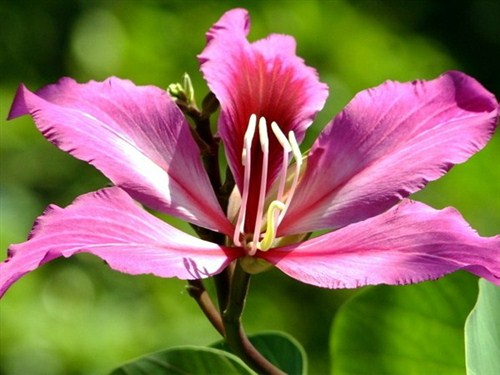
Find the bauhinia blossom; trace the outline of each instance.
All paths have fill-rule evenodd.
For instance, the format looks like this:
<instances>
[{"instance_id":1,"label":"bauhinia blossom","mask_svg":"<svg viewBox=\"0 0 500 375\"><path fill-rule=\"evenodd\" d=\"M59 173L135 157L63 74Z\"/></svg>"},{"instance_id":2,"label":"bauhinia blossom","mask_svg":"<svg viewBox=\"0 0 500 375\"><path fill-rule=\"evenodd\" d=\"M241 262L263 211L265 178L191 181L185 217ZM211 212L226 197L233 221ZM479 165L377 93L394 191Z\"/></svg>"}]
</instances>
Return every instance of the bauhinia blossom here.
<instances>
[{"instance_id":1,"label":"bauhinia blossom","mask_svg":"<svg viewBox=\"0 0 500 375\"><path fill-rule=\"evenodd\" d=\"M300 281L326 288L348 288L371 284L406 284L432 279L463 268L500 286L500 236L484 238L475 233L454 208L438 210L406 198L483 148L493 134L498 120L498 100L474 79L457 71L448 72L434 80L403 83L389 81L360 93L325 128L306 156L300 149L300 143L328 94L326 85L320 82L316 72L295 55L295 41L291 36L273 35L253 43L248 42L249 20L246 11L237 9L228 12L207 32L207 46L199 57L202 72L221 108L217 129L236 185L226 213L220 206L187 121L174 100L164 90L151 86L139 86L117 78L81 84L66 78L33 93L21 84L8 118L30 114L41 133L59 148L97 167L115 186L82 196L66 208L51 206L37 220L28 241L10 246L8 259L0 265L0 295L22 275L55 258L86 252L104 259L111 268L131 274L148 274L192 280L216 275L238 257L249 271L267 262ZM225 245L196 238L170 226L143 209L136 202L226 236ZM329 233L307 240L309 232L328 229Z\"/></svg>"}]
</instances>

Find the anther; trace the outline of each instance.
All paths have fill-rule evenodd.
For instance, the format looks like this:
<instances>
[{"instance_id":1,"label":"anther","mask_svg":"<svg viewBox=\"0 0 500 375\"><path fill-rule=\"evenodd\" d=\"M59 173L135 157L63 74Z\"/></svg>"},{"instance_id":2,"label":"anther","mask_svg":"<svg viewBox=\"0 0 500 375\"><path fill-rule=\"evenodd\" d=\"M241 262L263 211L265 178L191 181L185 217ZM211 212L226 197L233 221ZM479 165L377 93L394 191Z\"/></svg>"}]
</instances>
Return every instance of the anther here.
<instances>
[{"instance_id":1,"label":"anther","mask_svg":"<svg viewBox=\"0 0 500 375\"><path fill-rule=\"evenodd\" d=\"M292 183L287 195L285 203L285 208L281 212L277 221L277 225L279 225L283 219L290 204L298 184L301 169L303 158L297 141L293 131L289 131L289 140L290 144L295 160L295 173L293 174L293 178Z\"/></svg>"},{"instance_id":2,"label":"anther","mask_svg":"<svg viewBox=\"0 0 500 375\"><path fill-rule=\"evenodd\" d=\"M278 141L283 148L283 154L282 169L280 173L280 179L278 187L278 191L277 200L282 201L286 182L287 171L288 167L289 154L292 150L291 146L285 135L283 133L276 122L272 122L271 127Z\"/></svg>"},{"instance_id":3,"label":"anther","mask_svg":"<svg viewBox=\"0 0 500 375\"><path fill-rule=\"evenodd\" d=\"M277 139L283 148L285 152L289 152L292 151L291 145L286 137L279 127L277 123L273 121L271 125L271 127Z\"/></svg>"},{"instance_id":4,"label":"anther","mask_svg":"<svg viewBox=\"0 0 500 375\"><path fill-rule=\"evenodd\" d=\"M250 117L246 132L245 132L243 149L242 152L242 164L243 166L247 165L247 159L249 158L252 144L256 128L256 122L257 118L255 114L252 114Z\"/></svg>"}]
</instances>

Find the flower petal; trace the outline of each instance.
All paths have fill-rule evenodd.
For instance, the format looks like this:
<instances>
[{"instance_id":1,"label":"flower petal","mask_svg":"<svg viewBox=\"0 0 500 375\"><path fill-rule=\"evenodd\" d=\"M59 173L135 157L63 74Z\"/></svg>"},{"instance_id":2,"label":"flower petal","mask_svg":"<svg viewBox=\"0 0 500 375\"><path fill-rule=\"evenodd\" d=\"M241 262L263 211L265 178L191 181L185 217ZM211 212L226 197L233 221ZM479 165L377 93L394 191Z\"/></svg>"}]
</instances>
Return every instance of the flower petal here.
<instances>
[{"instance_id":1,"label":"flower petal","mask_svg":"<svg viewBox=\"0 0 500 375\"><path fill-rule=\"evenodd\" d=\"M29 113L44 136L61 149L93 165L106 175L112 182L125 190L135 199L157 210L182 218L198 225L228 233L232 232L231 226L218 203L200 159L199 150L191 136L189 126L179 109L164 91L152 86L136 86L129 81L111 78L103 82L91 82L82 85L65 77L56 84L47 86L34 94L21 85L18 91L10 113L10 119Z\"/></svg>"},{"instance_id":2,"label":"flower petal","mask_svg":"<svg viewBox=\"0 0 500 375\"><path fill-rule=\"evenodd\" d=\"M337 228L379 214L410 194L424 187L427 182L439 178L455 164L463 162L485 145L493 133L498 119L498 104L494 96L472 78L460 72L449 72L434 80L408 83L387 82L376 88L359 93L342 112L327 127L313 146L307 162L307 169L286 217L280 228L282 234L306 232L327 228Z\"/></svg>"},{"instance_id":3,"label":"flower petal","mask_svg":"<svg viewBox=\"0 0 500 375\"><path fill-rule=\"evenodd\" d=\"M326 288L354 288L366 285L385 284L403 284L414 283L436 278L463 268L500 286L500 236L485 238L479 236L469 226L455 209L449 208L439 211L420 203L406 200L390 210L378 216L345 227L325 235L297 244L258 253L261 258L265 259L292 277L303 282Z\"/></svg>"},{"instance_id":4,"label":"flower petal","mask_svg":"<svg viewBox=\"0 0 500 375\"><path fill-rule=\"evenodd\" d=\"M271 35L254 43L249 43L247 39L250 23L247 11L239 8L225 13L207 34L207 46L199 56L202 71L212 92L216 95L222 109L219 121L219 132L224 144L229 163L237 184L242 192L243 168L241 162L244 136L251 114L266 118L268 125L274 120L286 135L292 129L298 140L302 140L305 131L312 121L315 115L323 106L328 94L327 86L319 82L316 70L305 65L303 60L295 54L295 41L292 37L284 35ZM279 169L282 158L282 149L270 130L270 178L267 185L270 186ZM259 180L258 176L252 180Z\"/></svg>"},{"instance_id":5,"label":"flower petal","mask_svg":"<svg viewBox=\"0 0 500 375\"><path fill-rule=\"evenodd\" d=\"M105 260L111 268L128 274L152 274L162 277L177 277L183 279L192 279L203 278L216 274L225 268L238 254L237 250L224 248L216 244L193 237L171 226L143 210L121 189L114 187L83 195L65 209L51 205L36 222L27 242L10 246L8 259L0 264L0 297L9 286L23 275L52 260L62 256L67 257L84 252L93 254Z\"/></svg>"}]
</instances>

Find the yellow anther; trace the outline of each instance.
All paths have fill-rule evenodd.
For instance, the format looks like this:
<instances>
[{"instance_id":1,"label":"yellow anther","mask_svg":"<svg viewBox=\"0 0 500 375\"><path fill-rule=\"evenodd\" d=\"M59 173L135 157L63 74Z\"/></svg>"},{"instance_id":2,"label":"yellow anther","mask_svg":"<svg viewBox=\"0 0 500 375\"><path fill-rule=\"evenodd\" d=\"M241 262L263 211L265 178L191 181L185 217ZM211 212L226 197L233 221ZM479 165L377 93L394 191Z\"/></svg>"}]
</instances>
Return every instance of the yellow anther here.
<instances>
[{"instance_id":1,"label":"yellow anther","mask_svg":"<svg viewBox=\"0 0 500 375\"><path fill-rule=\"evenodd\" d=\"M277 230L275 210L281 211L285 209L285 203L276 200L271 202L268 208L267 215L267 220L266 231L262 240L258 245L257 248L262 251L266 251L270 249L276 237L276 228Z\"/></svg>"}]
</instances>

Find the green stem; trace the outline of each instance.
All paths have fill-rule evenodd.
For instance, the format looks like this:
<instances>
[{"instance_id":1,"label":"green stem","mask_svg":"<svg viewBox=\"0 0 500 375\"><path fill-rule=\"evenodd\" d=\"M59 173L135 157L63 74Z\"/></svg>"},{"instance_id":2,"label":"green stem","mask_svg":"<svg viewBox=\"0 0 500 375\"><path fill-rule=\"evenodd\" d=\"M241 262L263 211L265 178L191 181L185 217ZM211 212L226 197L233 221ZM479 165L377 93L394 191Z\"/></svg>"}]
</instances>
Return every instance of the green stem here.
<instances>
[{"instance_id":1,"label":"green stem","mask_svg":"<svg viewBox=\"0 0 500 375\"><path fill-rule=\"evenodd\" d=\"M231 282L231 288L227 307L224 312L222 318L225 330L225 340L230 350L239 357L253 369L261 374L280 375L285 374L271 363L259 352L255 348L250 342L243 329L241 322L241 318L244 308L250 280L250 274L246 273L237 261Z\"/></svg>"},{"instance_id":2,"label":"green stem","mask_svg":"<svg viewBox=\"0 0 500 375\"><path fill-rule=\"evenodd\" d=\"M225 270L218 274L213 277L214 279L217 296L217 299L219 307L219 312L223 313L227 307L229 299L229 294L230 286L233 270L233 265L229 265Z\"/></svg>"}]
</instances>

